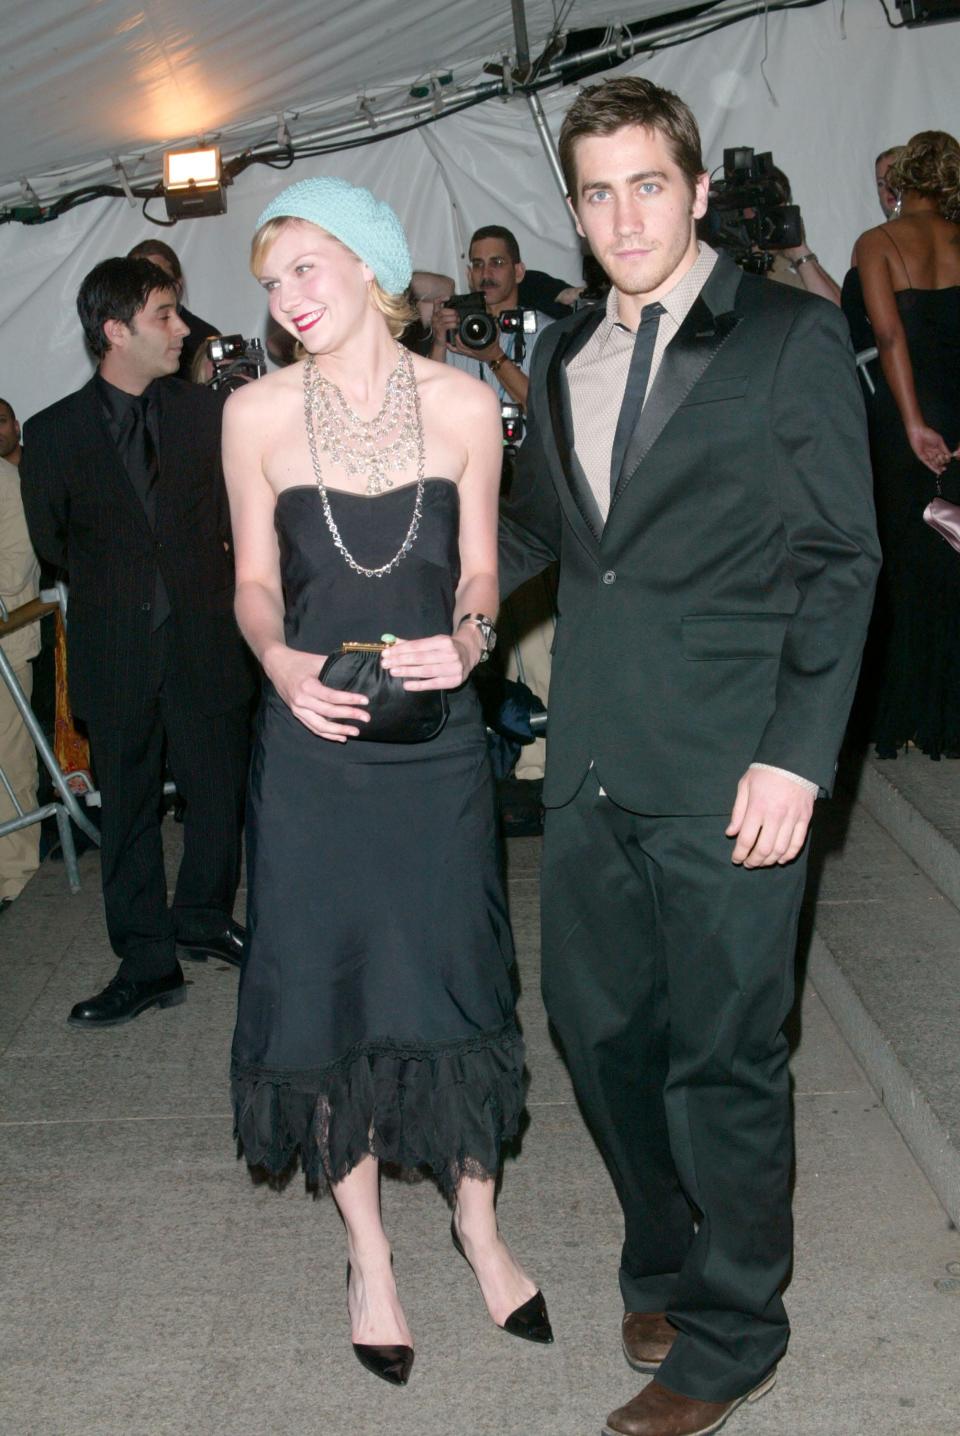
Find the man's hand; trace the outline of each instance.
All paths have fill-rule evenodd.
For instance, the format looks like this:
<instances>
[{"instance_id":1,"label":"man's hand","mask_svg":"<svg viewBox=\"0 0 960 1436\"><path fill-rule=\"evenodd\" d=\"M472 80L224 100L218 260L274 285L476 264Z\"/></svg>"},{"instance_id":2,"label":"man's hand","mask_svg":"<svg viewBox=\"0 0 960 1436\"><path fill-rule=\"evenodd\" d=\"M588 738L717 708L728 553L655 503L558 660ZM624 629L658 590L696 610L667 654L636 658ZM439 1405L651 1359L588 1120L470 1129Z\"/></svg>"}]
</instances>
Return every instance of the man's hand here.
<instances>
[{"instance_id":1,"label":"man's hand","mask_svg":"<svg viewBox=\"0 0 960 1436\"><path fill-rule=\"evenodd\" d=\"M505 357L501 348L498 334L490 345L482 349L468 348L459 341L458 332L461 316L456 310L450 308L442 301L437 301L434 310L432 325L434 345L478 361L488 363L499 358Z\"/></svg>"},{"instance_id":2,"label":"man's hand","mask_svg":"<svg viewBox=\"0 0 960 1436\"><path fill-rule=\"evenodd\" d=\"M803 847L813 810L814 795L786 776L763 768L750 768L741 778L726 835L737 840L732 853L732 863L751 868L786 864L795 859Z\"/></svg>"}]
</instances>

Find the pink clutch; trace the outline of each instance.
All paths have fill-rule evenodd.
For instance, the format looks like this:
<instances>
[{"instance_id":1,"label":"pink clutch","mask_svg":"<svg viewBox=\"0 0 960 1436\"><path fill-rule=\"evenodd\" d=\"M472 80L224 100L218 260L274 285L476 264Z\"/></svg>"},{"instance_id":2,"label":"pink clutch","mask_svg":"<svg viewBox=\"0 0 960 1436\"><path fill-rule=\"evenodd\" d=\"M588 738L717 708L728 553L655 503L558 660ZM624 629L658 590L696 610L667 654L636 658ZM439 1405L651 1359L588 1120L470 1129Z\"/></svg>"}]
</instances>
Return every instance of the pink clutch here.
<instances>
[{"instance_id":1,"label":"pink clutch","mask_svg":"<svg viewBox=\"0 0 960 1436\"><path fill-rule=\"evenodd\" d=\"M960 505L949 502L938 495L929 502L923 513L923 520L939 534L956 550L960 553Z\"/></svg>"}]
</instances>

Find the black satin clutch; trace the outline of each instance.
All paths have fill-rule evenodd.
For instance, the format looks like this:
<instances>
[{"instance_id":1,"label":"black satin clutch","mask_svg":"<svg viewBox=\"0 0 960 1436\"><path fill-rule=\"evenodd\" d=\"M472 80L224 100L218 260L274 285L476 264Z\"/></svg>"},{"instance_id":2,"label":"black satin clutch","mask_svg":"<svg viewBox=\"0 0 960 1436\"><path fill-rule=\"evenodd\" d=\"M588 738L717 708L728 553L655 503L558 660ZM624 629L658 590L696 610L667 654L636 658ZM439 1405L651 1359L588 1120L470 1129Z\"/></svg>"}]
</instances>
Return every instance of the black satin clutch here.
<instances>
[{"instance_id":1,"label":"black satin clutch","mask_svg":"<svg viewBox=\"0 0 960 1436\"><path fill-rule=\"evenodd\" d=\"M319 675L320 681L329 687L366 696L368 701L369 722L356 724L360 730L354 741L362 740L379 742L408 743L425 742L437 736L447 721L449 711L447 695L444 690L410 691L404 688L403 681L390 673L380 662L380 655L388 644L348 642L327 658Z\"/></svg>"}]
</instances>

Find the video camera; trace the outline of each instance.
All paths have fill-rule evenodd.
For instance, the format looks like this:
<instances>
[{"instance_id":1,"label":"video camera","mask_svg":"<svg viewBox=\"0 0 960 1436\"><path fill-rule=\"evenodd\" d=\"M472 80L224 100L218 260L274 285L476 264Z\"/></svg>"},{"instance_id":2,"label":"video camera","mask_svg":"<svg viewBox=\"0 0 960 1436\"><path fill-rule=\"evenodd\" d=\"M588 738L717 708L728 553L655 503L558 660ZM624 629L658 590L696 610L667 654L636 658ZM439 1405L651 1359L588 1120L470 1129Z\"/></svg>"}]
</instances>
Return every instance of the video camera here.
<instances>
[{"instance_id":1,"label":"video camera","mask_svg":"<svg viewBox=\"0 0 960 1436\"><path fill-rule=\"evenodd\" d=\"M205 341L206 353L213 367L213 376L207 382L208 387L216 390L222 387L236 388L239 383L258 378L267 372L266 358L260 339L245 339L239 334L225 336L212 336Z\"/></svg>"},{"instance_id":2,"label":"video camera","mask_svg":"<svg viewBox=\"0 0 960 1436\"><path fill-rule=\"evenodd\" d=\"M488 313L484 293L475 291L468 294L452 295L445 303L445 307L455 310L460 315L457 330L448 330L448 339L452 342L456 336L465 348L479 351L491 345L500 333L520 335L521 351L516 357L522 359L522 335L536 333L536 314L534 310L520 308L503 311L498 317Z\"/></svg>"},{"instance_id":3,"label":"video camera","mask_svg":"<svg viewBox=\"0 0 960 1436\"><path fill-rule=\"evenodd\" d=\"M773 252L803 243L803 231L799 207L789 202L789 186L784 175L774 166L771 152L756 154L749 146L724 149L723 177L711 183L707 212L701 228L702 237L709 243L727 251L739 266L748 272L765 274L773 264Z\"/></svg>"}]
</instances>

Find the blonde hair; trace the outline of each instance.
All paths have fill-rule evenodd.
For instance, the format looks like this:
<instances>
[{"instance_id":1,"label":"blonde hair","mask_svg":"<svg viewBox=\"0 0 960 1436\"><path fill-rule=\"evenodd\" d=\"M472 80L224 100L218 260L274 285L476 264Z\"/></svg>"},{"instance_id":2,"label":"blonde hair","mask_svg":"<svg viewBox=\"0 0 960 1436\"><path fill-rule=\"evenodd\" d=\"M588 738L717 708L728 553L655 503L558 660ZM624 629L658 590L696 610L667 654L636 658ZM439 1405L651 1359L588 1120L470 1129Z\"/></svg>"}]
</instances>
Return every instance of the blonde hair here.
<instances>
[{"instance_id":1,"label":"blonde hair","mask_svg":"<svg viewBox=\"0 0 960 1436\"><path fill-rule=\"evenodd\" d=\"M918 133L909 140L887 172L886 183L895 191L911 190L936 199L942 215L949 220L960 221L960 144L947 132L933 130Z\"/></svg>"},{"instance_id":2,"label":"blonde hair","mask_svg":"<svg viewBox=\"0 0 960 1436\"><path fill-rule=\"evenodd\" d=\"M371 305L385 320L391 336L398 339L405 329L416 317L416 312L407 294L390 294L375 278L369 282L368 292ZM254 235L251 243L250 266L252 272L258 279L262 274L268 252L282 231L292 223L310 223L295 217L279 216L267 221ZM327 230L321 230L357 259L357 255ZM295 352L297 358L302 358L307 351L298 341Z\"/></svg>"}]
</instances>

